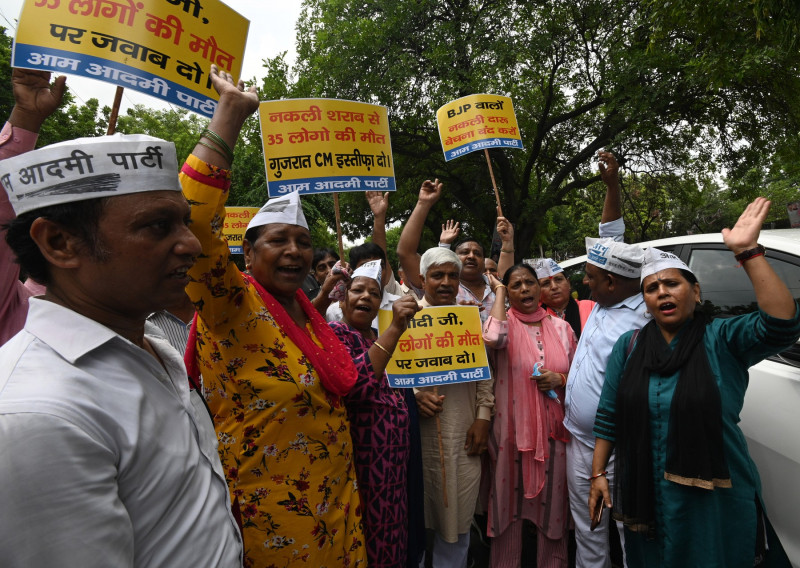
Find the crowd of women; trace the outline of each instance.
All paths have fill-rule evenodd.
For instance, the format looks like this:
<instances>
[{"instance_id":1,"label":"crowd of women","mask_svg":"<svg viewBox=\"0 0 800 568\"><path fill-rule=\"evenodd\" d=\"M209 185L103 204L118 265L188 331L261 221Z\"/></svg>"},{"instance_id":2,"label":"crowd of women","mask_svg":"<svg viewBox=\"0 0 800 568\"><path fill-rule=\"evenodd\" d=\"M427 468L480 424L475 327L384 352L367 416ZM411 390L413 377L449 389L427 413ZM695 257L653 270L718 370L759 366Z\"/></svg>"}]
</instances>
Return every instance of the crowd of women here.
<instances>
[{"instance_id":1,"label":"crowd of women","mask_svg":"<svg viewBox=\"0 0 800 568\"><path fill-rule=\"evenodd\" d=\"M184 194L192 205L191 229L203 246L186 292L198 311L192 325L186 359L213 418L234 511L243 531L246 566L420 566L425 552L419 424L414 392L391 389L384 371L410 319L422 308L413 293L390 295L386 283L395 281L384 253L347 265L332 251L315 251L297 193L270 200L249 223L243 242L245 271L238 270L222 234L232 155L243 119L257 110L257 95L221 72L215 84L221 95L216 114L180 173ZM654 249L647 250L638 279L650 322L621 336L610 357L597 415L589 502L580 504L586 518L598 519L606 508L624 527L627 566L788 566L788 561L771 529L759 493L759 479L736 423L747 385L747 367L794 342L800 334L800 318L795 301L765 259L757 238L770 204L759 197L722 237L753 283L759 310L737 318L709 321L699 309L702 287L681 259ZM519 566L524 521L532 522L537 532L537 566L568 566L567 541L572 522L567 484L569 430L564 426L566 389L582 329L597 309L593 302L575 301L562 269L550 258L487 271L484 277L494 298L482 329L493 371L495 403L483 476L493 566ZM320 303L309 300L319 294L338 305L342 317L328 323ZM379 336L373 324L381 306L391 304L392 321ZM617 473L613 489L606 478L609 459L616 447Z\"/></svg>"}]
</instances>

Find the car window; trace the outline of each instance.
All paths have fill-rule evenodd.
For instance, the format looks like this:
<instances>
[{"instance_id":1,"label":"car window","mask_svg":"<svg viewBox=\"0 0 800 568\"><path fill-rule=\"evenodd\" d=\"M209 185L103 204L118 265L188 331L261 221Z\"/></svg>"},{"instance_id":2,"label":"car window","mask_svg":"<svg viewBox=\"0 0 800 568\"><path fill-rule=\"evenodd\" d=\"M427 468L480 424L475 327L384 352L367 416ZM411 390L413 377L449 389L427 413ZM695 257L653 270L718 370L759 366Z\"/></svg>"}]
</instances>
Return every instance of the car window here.
<instances>
[{"instance_id":1,"label":"car window","mask_svg":"<svg viewBox=\"0 0 800 568\"><path fill-rule=\"evenodd\" d=\"M757 310L757 305L751 283L743 269L738 265L727 248L692 248L688 265L697 277L701 285L701 291L704 308L714 317L729 317ZM781 279L786 283L795 299L800 301L800 258L788 254L770 251L767 255L767 260ZM779 354L768 359L800 367L800 342Z\"/></svg>"},{"instance_id":2,"label":"car window","mask_svg":"<svg viewBox=\"0 0 800 568\"><path fill-rule=\"evenodd\" d=\"M728 248L693 248L688 264L700 283L703 303L714 317L729 317L755 311L757 306L752 286L745 272L734 259ZM793 297L800 298L800 257L792 262L772 255L766 258L781 279L789 286Z\"/></svg>"}]
</instances>

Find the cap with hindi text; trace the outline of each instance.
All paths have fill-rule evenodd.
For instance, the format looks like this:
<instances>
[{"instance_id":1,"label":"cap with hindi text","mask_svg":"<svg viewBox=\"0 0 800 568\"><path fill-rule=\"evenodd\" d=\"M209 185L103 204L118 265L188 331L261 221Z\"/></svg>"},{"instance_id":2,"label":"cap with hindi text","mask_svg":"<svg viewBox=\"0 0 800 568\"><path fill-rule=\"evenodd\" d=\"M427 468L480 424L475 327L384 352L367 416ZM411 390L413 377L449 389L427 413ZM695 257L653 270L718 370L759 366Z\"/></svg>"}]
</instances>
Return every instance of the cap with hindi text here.
<instances>
[{"instance_id":1,"label":"cap with hindi text","mask_svg":"<svg viewBox=\"0 0 800 568\"><path fill-rule=\"evenodd\" d=\"M559 265L551 258L538 258L528 262L534 269L538 278L551 278L557 274L563 272L563 268Z\"/></svg>"},{"instance_id":2,"label":"cap with hindi text","mask_svg":"<svg viewBox=\"0 0 800 568\"><path fill-rule=\"evenodd\" d=\"M591 264L615 274L630 278L639 278L643 260L643 251L639 246L628 244L608 238L593 238L587 237L585 241L587 252L587 263Z\"/></svg>"},{"instance_id":3,"label":"cap with hindi text","mask_svg":"<svg viewBox=\"0 0 800 568\"><path fill-rule=\"evenodd\" d=\"M379 286L382 284L381 279L382 271L380 259L362 263L353 273L350 279L354 279L359 276L371 278L378 282Z\"/></svg>"},{"instance_id":4,"label":"cap with hindi text","mask_svg":"<svg viewBox=\"0 0 800 568\"><path fill-rule=\"evenodd\" d=\"M640 279L642 283L646 277L671 268L693 272L689 268L680 258L673 254L653 247L644 250L644 257Z\"/></svg>"},{"instance_id":5,"label":"cap with hindi text","mask_svg":"<svg viewBox=\"0 0 800 568\"><path fill-rule=\"evenodd\" d=\"M151 136L115 134L110 136L77 139L55 144L0 161L0 180L17 215L55 205L85 200L158 190L180 191L177 156L174 144Z\"/></svg>"}]
</instances>

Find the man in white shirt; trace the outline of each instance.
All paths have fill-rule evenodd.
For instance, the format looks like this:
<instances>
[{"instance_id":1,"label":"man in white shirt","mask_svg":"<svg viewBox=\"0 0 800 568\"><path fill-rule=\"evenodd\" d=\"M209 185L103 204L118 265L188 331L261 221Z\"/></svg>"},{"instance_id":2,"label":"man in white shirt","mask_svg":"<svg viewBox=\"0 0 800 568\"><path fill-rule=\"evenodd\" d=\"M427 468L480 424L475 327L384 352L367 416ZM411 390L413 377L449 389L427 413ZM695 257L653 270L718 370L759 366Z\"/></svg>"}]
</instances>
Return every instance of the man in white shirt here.
<instances>
[{"instance_id":1,"label":"man in white shirt","mask_svg":"<svg viewBox=\"0 0 800 568\"><path fill-rule=\"evenodd\" d=\"M48 288L44 296L31 299L25 327L0 349L0 556L4 567L92 566L241 566L242 541L231 511L228 490L216 450L217 440L203 407L192 403L185 368L180 356L166 341L144 333L147 314L178 302L188 280L186 273L201 247L188 228L189 207L180 190L174 144L144 136L118 136L77 140L51 146L0 162L0 177L16 214L5 237L25 271Z\"/></svg>"},{"instance_id":2,"label":"man in white shirt","mask_svg":"<svg viewBox=\"0 0 800 568\"><path fill-rule=\"evenodd\" d=\"M609 545L609 515L605 514L600 525L592 532L586 508L588 502L592 462L595 440L593 430L600 395L605 378L605 367L614 345L621 334L632 329L641 328L646 323L644 302L640 291L639 276L644 253L638 246L624 244L622 240L625 228L621 210L617 160L610 153L600 152L601 176L608 187L600 227L600 239L586 239L588 257L584 282L590 287L593 301L597 302L582 331L566 385L564 426L570 431L571 437L567 447L567 470L570 505L575 526L577 568L609 568L611 564ZM613 460L608 465L609 484L613 483Z\"/></svg>"}]
</instances>

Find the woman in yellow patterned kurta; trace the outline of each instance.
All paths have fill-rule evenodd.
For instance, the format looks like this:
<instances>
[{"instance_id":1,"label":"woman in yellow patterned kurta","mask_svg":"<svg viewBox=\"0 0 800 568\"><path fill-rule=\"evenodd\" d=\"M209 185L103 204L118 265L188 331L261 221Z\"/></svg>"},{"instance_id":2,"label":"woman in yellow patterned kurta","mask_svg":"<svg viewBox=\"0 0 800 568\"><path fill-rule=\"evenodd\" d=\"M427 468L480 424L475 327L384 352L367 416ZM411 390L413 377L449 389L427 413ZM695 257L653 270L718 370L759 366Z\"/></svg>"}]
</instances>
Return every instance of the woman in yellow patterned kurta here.
<instances>
[{"instance_id":1,"label":"woman in yellow patterned kurta","mask_svg":"<svg viewBox=\"0 0 800 568\"><path fill-rule=\"evenodd\" d=\"M203 378L203 389L218 432L220 455L234 503L241 513L245 544L245 566L367 566L348 419L340 397L324 387L320 377L338 369L344 376L352 359L331 361L333 346L324 335L299 287L309 270L312 251L309 230L297 224L269 224L255 228L246 258L254 280L241 273L230 259L228 245L221 233L230 181L225 152L216 150L213 132L233 147L243 120L255 109L255 93L237 88L212 70L215 87L221 91L219 106L209 127L212 138L202 139L180 174L185 194L192 205L192 230L202 243L203 253L190 272L193 282L186 289L197 308L196 360ZM290 337L300 337L303 350Z\"/></svg>"}]
</instances>

